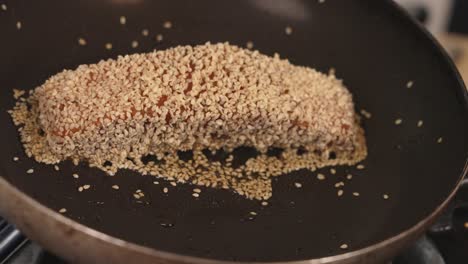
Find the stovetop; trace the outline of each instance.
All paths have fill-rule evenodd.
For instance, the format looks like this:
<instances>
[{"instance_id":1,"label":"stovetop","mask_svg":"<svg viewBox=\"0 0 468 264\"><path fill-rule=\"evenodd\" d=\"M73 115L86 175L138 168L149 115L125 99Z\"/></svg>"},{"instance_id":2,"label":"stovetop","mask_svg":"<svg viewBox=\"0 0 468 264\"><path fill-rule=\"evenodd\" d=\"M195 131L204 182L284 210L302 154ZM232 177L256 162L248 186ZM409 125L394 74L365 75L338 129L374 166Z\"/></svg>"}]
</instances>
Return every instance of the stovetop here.
<instances>
[{"instance_id":1,"label":"stovetop","mask_svg":"<svg viewBox=\"0 0 468 264\"><path fill-rule=\"evenodd\" d=\"M429 229L426 235L421 238L412 246L391 262L391 264L468 264L468 178L462 185L456 196L445 212L439 219L436 224ZM13 228L0 221L0 264L65 264L66 262L51 254L44 250L38 244L26 240L18 233L11 233L6 239L2 234L7 233L7 228ZM5 245L8 239L11 241L17 240L15 249L10 255L7 260L3 260L2 256L7 248Z\"/></svg>"}]
</instances>

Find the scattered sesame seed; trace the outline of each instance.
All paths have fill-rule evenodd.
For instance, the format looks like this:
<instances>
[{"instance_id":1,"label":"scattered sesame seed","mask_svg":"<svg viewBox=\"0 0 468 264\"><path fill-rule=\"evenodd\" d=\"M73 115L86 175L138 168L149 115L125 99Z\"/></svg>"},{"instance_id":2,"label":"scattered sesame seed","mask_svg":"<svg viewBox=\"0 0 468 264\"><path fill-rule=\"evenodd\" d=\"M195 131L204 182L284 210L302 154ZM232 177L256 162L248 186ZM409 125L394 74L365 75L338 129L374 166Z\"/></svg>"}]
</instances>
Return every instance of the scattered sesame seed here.
<instances>
[{"instance_id":1,"label":"scattered sesame seed","mask_svg":"<svg viewBox=\"0 0 468 264\"><path fill-rule=\"evenodd\" d=\"M170 182L170 186L171 185L175 187L177 186L177 183L175 182Z\"/></svg>"},{"instance_id":2,"label":"scattered sesame seed","mask_svg":"<svg viewBox=\"0 0 468 264\"><path fill-rule=\"evenodd\" d=\"M17 21L16 26L16 27L19 31L22 27L22 22L21 21Z\"/></svg>"},{"instance_id":3,"label":"scattered sesame seed","mask_svg":"<svg viewBox=\"0 0 468 264\"><path fill-rule=\"evenodd\" d=\"M359 192L354 192L352 193L354 197L355 195L356 197L361 195L360 194Z\"/></svg>"},{"instance_id":4,"label":"scattered sesame seed","mask_svg":"<svg viewBox=\"0 0 468 264\"><path fill-rule=\"evenodd\" d=\"M112 43L107 43L106 42L105 47L107 50L111 50L113 46L112 47Z\"/></svg>"},{"instance_id":5,"label":"scattered sesame seed","mask_svg":"<svg viewBox=\"0 0 468 264\"><path fill-rule=\"evenodd\" d=\"M149 30L147 29L143 29L141 33L143 36L147 37L149 34Z\"/></svg>"},{"instance_id":6,"label":"scattered sesame seed","mask_svg":"<svg viewBox=\"0 0 468 264\"><path fill-rule=\"evenodd\" d=\"M24 90L14 89L13 90L13 97L16 99L18 99L25 94L25 91Z\"/></svg>"},{"instance_id":7,"label":"scattered sesame seed","mask_svg":"<svg viewBox=\"0 0 468 264\"><path fill-rule=\"evenodd\" d=\"M136 193L134 193L133 196L134 198L139 199L140 199L140 195Z\"/></svg>"},{"instance_id":8,"label":"scattered sesame seed","mask_svg":"<svg viewBox=\"0 0 468 264\"><path fill-rule=\"evenodd\" d=\"M255 44L251 41L249 41L246 43L246 47L249 49L253 49L254 45Z\"/></svg>"},{"instance_id":9,"label":"scattered sesame seed","mask_svg":"<svg viewBox=\"0 0 468 264\"><path fill-rule=\"evenodd\" d=\"M117 185L112 185L112 188L116 190L119 190L119 186Z\"/></svg>"},{"instance_id":10,"label":"scattered sesame seed","mask_svg":"<svg viewBox=\"0 0 468 264\"><path fill-rule=\"evenodd\" d=\"M18 161L19 159L19 158L15 156L14 158L13 156L13 161Z\"/></svg>"},{"instance_id":11,"label":"scattered sesame seed","mask_svg":"<svg viewBox=\"0 0 468 264\"><path fill-rule=\"evenodd\" d=\"M79 177L79 175L75 173L71 176L73 176L73 178L78 179Z\"/></svg>"},{"instance_id":12,"label":"scattered sesame seed","mask_svg":"<svg viewBox=\"0 0 468 264\"><path fill-rule=\"evenodd\" d=\"M320 180L325 180L325 175L324 175L320 173L318 174L317 175L317 179Z\"/></svg>"},{"instance_id":13,"label":"scattered sesame seed","mask_svg":"<svg viewBox=\"0 0 468 264\"><path fill-rule=\"evenodd\" d=\"M158 185L160 183L157 181L153 181L153 184Z\"/></svg>"},{"instance_id":14,"label":"scattered sesame seed","mask_svg":"<svg viewBox=\"0 0 468 264\"><path fill-rule=\"evenodd\" d=\"M168 188L166 187L164 187L163 190L164 193L168 193Z\"/></svg>"},{"instance_id":15,"label":"scattered sesame seed","mask_svg":"<svg viewBox=\"0 0 468 264\"><path fill-rule=\"evenodd\" d=\"M142 191L141 189L138 189L134 192L139 193L143 192Z\"/></svg>"},{"instance_id":16,"label":"scattered sesame seed","mask_svg":"<svg viewBox=\"0 0 468 264\"><path fill-rule=\"evenodd\" d=\"M464 225L465 229L468 229L468 222L465 222Z\"/></svg>"},{"instance_id":17,"label":"scattered sesame seed","mask_svg":"<svg viewBox=\"0 0 468 264\"><path fill-rule=\"evenodd\" d=\"M348 245L346 244L342 244L340 247L340 249L348 249Z\"/></svg>"},{"instance_id":18,"label":"scattered sesame seed","mask_svg":"<svg viewBox=\"0 0 468 264\"><path fill-rule=\"evenodd\" d=\"M336 169L332 168L330 169L330 173L334 175L335 173L336 175Z\"/></svg>"},{"instance_id":19,"label":"scattered sesame seed","mask_svg":"<svg viewBox=\"0 0 468 264\"><path fill-rule=\"evenodd\" d=\"M285 28L285 32L287 35L291 35L293 31L292 27L288 26Z\"/></svg>"},{"instance_id":20,"label":"scattered sesame seed","mask_svg":"<svg viewBox=\"0 0 468 264\"><path fill-rule=\"evenodd\" d=\"M361 164L359 164L355 167L360 170L366 169L365 168L365 166Z\"/></svg>"},{"instance_id":21,"label":"scattered sesame seed","mask_svg":"<svg viewBox=\"0 0 468 264\"><path fill-rule=\"evenodd\" d=\"M61 208L59 211L59 213L63 213L62 214L67 212L67 209L65 208Z\"/></svg>"},{"instance_id":22,"label":"scattered sesame seed","mask_svg":"<svg viewBox=\"0 0 468 264\"><path fill-rule=\"evenodd\" d=\"M28 169L27 172L29 174L30 174L34 173L34 169L30 168L32 169Z\"/></svg>"},{"instance_id":23,"label":"scattered sesame seed","mask_svg":"<svg viewBox=\"0 0 468 264\"><path fill-rule=\"evenodd\" d=\"M163 35L161 34L157 34L156 36L156 40L157 42L161 42L163 39Z\"/></svg>"},{"instance_id":24,"label":"scattered sesame seed","mask_svg":"<svg viewBox=\"0 0 468 264\"><path fill-rule=\"evenodd\" d=\"M339 197L343 195L344 193L344 191L340 189L341 190L338 190L337 194Z\"/></svg>"},{"instance_id":25,"label":"scattered sesame seed","mask_svg":"<svg viewBox=\"0 0 468 264\"><path fill-rule=\"evenodd\" d=\"M338 188L343 186L346 184L344 182L340 181L341 182L337 182L335 185L335 188Z\"/></svg>"},{"instance_id":26,"label":"scattered sesame seed","mask_svg":"<svg viewBox=\"0 0 468 264\"><path fill-rule=\"evenodd\" d=\"M318 0L319 3L322 4L320 3L325 3L325 0Z\"/></svg>"},{"instance_id":27,"label":"scattered sesame seed","mask_svg":"<svg viewBox=\"0 0 468 264\"><path fill-rule=\"evenodd\" d=\"M349 174L345 177L349 180L351 180L353 177L353 175L351 174Z\"/></svg>"},{"instance_id":28,"label":"scattered sesame seed","mask_svg":"<svg viewBox=\"0 0 468 264\"><path fill-rule=\"evenodd\" d=\"M54 169L55 171L59 171L60 169L58 165L54 165Z\"/></svg>"},{"instance_id":29,"label":"scattered sesame seed","mask_svg":"<svg viewBox=\"0 0 468 264\"><path fill-rule=\"evenodd\" d=\"M126 21L126 17L124 16L120 16L120 20L119 18L120 24L125 25L127 20Z\"/></svg>"},{"instance_id":30,"label":"scattered sesame seed","mask_svg":"<svg viewBox=\"0 0 468 264\"><path fill-rule=\"evenodd\" d=\"M407 88L411 88L413 86L414 82L412 81L408 81L406 85Z\"/></svg>"},{"instance_id":31,"label":"scattered sesame seed","mask_svg":"<svg viewBox=\"0 0 468 264\"><path fill-rule=\"evenodd\" d=\"M133 48L137 48L139 44L138 45L138 41L135 40L131 42L132 49Z\"/></svg>"},{"instance_id":32,"label":"scattered sesame seed","mask_svg":"<svg viewBox=\"0 0 468 264\"><path fill-rule=\"evenodd\" d=\"M400 118L399 118L395 120L394 123L395 125L399 125L402 124L403 120Z\"/></svg>"},{"instance_id":33,"label":"scattered sesame seed","mask_svg":"<svg viewBox=\"0 0 468 264\"><path fill-rule=\"evenodd\" d=\"M440 136L437 140L437 144L438 142L439 144L443 142L443 138L441 137Z\"/></svg>"},{"instance_id":34,"label":"scattered sesame seed","mask_svg":"<svg viewBox=\"0 0 468 264\"><path fill-rule=\"evenodd\" d=\"M295 182L294 184L296 188L301 188L302 186L302 184L298 182Z\"/></svg>"},{"instance_id":35,"label":"scattered sesame seed","mask_svg":"<svg viewBox=\"0 0 468 264\"><path fill-rule=\"evenodd\" d=\"M1 7L1 8L3 11L7 11L7 5L6 4L2 4Z\"/></svg>"},{"instance_id":36,"label":"scattered sesame seed","mask_svg":"<svg viewBox=\"0 0 468 264\"><path fill-rule=\"evenodd\" d=\"M197 197L199 197L199 193L192 193L192 196Z\"/></svg>"},{"instance_id":37,"label":"scattered sesame seed","mask_svg":"<svg viewBox=\"0 0 468 264\"><path fill-rule=\"evenodd\" d=\"M263 206L267 206L268 204L268 202L264 201L262 201L261 204Z\"/></svg>"},{"instance_id":38,"label":"scattered sesame seed","mask_svg":"<svg viewBox=\"0 0 468 264\"><path fill-rule=\"evenodd\" d=\"M90 188L92 186L88 184L84 185L83 184L83 189L86 190Z\"/></svg>"},{"instance_id":39,"label":"scattered sesame seed","mask_svg":"<svg viewBox=\"0 0 468 264\"><path fill-rule=\"evenodd\" d=\"M383 197L385 200L389 199L389 195L385 194L384 193Z\"/></svg>"},{"instance_id":40,"label":"scattered sesame seed","mask_svg":"<svg viewBox=\"0 0 468 264\"><path fill-rule=\"evenodd\" d=\"M201 189L197 188L196 188L192 190L194 191L193 192L197 193L201 193Z\"/></svg>"},{"instance_id":41,"label":"scattered sesame seed","mask_svg":"<svg viewBox=\"0 0 468 264\"><path fill-rule=\"evenodd\" d=\"M417 123L417 127L422 127L423 125L423 120L419 120Z\"/></svg>"},{"instance_id":42,"label":"scattered sesame seed","mask_svg":"<svg viewBox=\"0 0 468 264\"><path fill-rule=\"evenodd\" d=\"M370 119L372 116L372 114L366 110L365 109L361 109L360 111L361 115L368 119Z\"/></svg>"},{"instance_id":43,"label":"scattered sesame seed","mask_svg":"<svg viewBox=\"0 0 468 264\"><path fill-rule=\"evenodd\" d=\"M173 28L172 27L172 23L170 21L166 21L163 23L163 27L167 29Z\"/></svg>"},{"instance_id":44,"label":"scattered sesame seed","mask_svg":"<svg viewBox=\"0 0 468 264\"><path fill-rule=\"evenodd\" d=\"M82 186L81 185L78 189L79 192L82 192L84 190Z\"/></svg>"},{"instance_id":45,"label":"scattered sesame seed","mask_svg":"<svg viewBox=\"0 0 468 264\"><path fill-rule=\"evenodd\" d=\"M248 213L251 215L255 216L258 214L256 212L252 211Z\"/></svg>"},{"instance_id":46,"label":"scattered sesame seed","mask_svg":"<svg viewBox=\"0 0 468 264\"><path fill-rule=\"evenodd\" d=\"M83 38L78 38L78 44L82 46L83 46L87 45L87 41Z\"/></svg>"}]
</instances>

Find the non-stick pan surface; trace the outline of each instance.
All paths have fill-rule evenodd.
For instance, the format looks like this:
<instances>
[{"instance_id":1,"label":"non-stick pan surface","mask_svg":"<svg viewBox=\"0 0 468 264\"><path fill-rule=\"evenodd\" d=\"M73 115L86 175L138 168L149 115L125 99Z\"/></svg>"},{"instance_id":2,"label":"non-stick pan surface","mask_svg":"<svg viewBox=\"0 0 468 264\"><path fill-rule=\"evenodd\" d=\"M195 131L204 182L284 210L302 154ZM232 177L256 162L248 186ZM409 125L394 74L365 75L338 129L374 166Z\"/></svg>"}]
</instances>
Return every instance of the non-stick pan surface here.
<instances>
[{"instance_id":1,"label":"non-stick pan surface","mask_svg":"<svg viewBox=\"0 0 468 264\"><path fill-rule=\"evenodd\" d=\"M309 259L340 254L370 246L403 232L429 215L449 196L462 176L468 151L467 96L458 74L439 47L400 11L387 1L287 1L202 1L96 0L64 1L54 0L32 1L7 1L8 10L0 12L0 121L3 127L0 131L0 174L20 190L54 210L67 209L66 216L94 229L125 240L164 251L208 258L249 261L276 261ZM326 181L317 181L316 172L300 171L274 179L274 196L262 207L259 202L247 200L226 190L203 189L198 200L191 196L193 186L179 184L176 188L161 179L159 185L152 184L155 178L121 170L114 178L83 164L74 167L69 161L59 165L60 171L36 162L25 156L16 131L6 111L14 105L11 88L31 89L41 84L50 76L65 68L72 69L82 63L93 63L122 54L150 51L182 44L196 45L208 41L215 42L224 41L243 46L251 40L257 50L272 55L275 51L295 64L313 67L325 72L333 67L354 95L357 110L364 109L372 113L372 118L363 120L368 142L369 154L363 170L339 166L335 176L326 169L317 171L327 176ZM338 198L334 183L345 181L344 195ZM145 193L144 199L136 200L132 195L139 188ZM89 190L80 193L77 188L85 184L92 185ZM81 37L87 40L87 46L80 46L76 40ZM167 19L174 24L170 30L162 26ZM124 15L128 19L125 25L119 24L119 17ZM163 42L156 42L155 34L163 34ZM292 26L292 35L285 34L285 26ZM106 42L112 43L113 49L109 51L104 48ZM140 33L146 28L151 33L147 38ZM400 126L393 123L398 117L404 120ZM299 189L294 187L294 182L301 182L303 187ZM135 39L139 44L137 48L130 47ZM354 176L351 181L344 177L349 173ZM410 80L415 84L410 88L405 87ZM120 185L120 190L111 189L114 184ZM164 187L170 188L166 195L161 191ZM425 121L422 127L417 126L418 120ZM360 197L353 197L352 192L360 192ZM340 249L341 244L348 244L348 249ZM25 173L30 168L35 169L33 174ZM79 175L78 180L71 176L75 173ZM18 162L13 161L14 156L20 157Z\"/></svg>"}]
</instances>

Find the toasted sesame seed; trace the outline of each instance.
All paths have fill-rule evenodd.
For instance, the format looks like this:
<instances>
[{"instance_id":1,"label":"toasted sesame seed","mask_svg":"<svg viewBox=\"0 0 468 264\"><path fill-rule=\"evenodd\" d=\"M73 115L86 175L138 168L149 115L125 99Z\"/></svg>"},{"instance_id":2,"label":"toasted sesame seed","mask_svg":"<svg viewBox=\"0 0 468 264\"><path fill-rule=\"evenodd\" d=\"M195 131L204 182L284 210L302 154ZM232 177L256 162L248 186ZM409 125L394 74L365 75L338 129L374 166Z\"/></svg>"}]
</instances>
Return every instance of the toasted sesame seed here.
<instances>
[{"instance_id":1,"label":"toasted sesame seed","mask_svg":"<svg viewBox=\"0 0 468 264\"><path fill-rule=\"evenodd\" d=\"M285 28L285 32L287 35L291 35L293 31L292 28L293 27L288 26Z\"/></svg>"},{"instance_id":2,"label":"toasted sesame seed","mask_svg":"<svg viewBox=\"0 0 468 264\"><path fill-rule=\"evenodd\" d=\"M414 84L414 82L412 81L408 81L406 85L407 88L411 88Z\"/></svg>"},{"instance_id":3,"label":"toasted sesame seed","mask_svg":"<svg viewBox=\"0 0 468 264\"><path fill-rule=\"evenodd\" d=\"M342 196L344 193L344 191L340 189L339 191L338 189L337 196L341 197L339 196Z\"/></svg>"},{"instance_id":4,"label":"toasted sesame seed","mask_svg":"<svg viewBox=\"0 0 468 264\"><path fill-rule=\"evenodd\" d=\"M351 180L353 177L353 175L351 174L349 174L345 177L349 180Z\"/></svg>"},{"instance_id":5,"label":"toasted sesame seed","mask_svg":"<svg viewBox=\"0 0 468 264\"><path fill-rule=\"evenodd\" d=\"M359 192L354 192L352 193L354 197L355 195L356 197L361 195L360 194Z\"/></svg>"},{"instance_id":6,"label":"toasted sesame seed","mask_svg":"<svg viewBox=\"0 0 468 264\"><path fill-rule=\"evenodd\" d=\"M439 144L443 142L443 138L441 137L440 136L437 140L437 144L438 142Z\"/></svg>"},{"instance_id":7,"label":"toasted sesame seed","mask_svg":"<svg viewBox=\"0 0 468 264\"><path fill-rule=\"evenodd\" d=\"M342 244L340 247L340 249L348 249L348 245L346 244Z\"/></svg>"},{"instance_id":8,"label":"toasted sesame seed","mask_svg":"<svg viewBox=\"0 0 468 264\"><path fill-rule=\"evenodd\" d=\"M422 127L423 125L423 120L419 120L417 123L417 127Z\"/></svg>"},{"instance_id":9,"label":"toasted sesame seed","mask_svg":"<svg viewBox=\"0 0 468 264\"><path fill-rule=\"evenodd\" d=\"M317 175L317 179L320 180L325 180L325 175L324 175L320 173L318 174Z\"/></svg>"},{"instance_id":10,"label":"toasted sesame seed","mask_svg":"<svg viewBox=\"0 0 468 264\"><path fill-rule=\"evenodd\" d=\"M161 34L157 34L155 38L157 42L161 42L163 39L163 35Z\"/></svg>"},{"instance_id":11,"label":"toasted sesame seed","mask_svg":"<svg viewBox=\"0 0 468 264\"><path fill-rule=\"evenodd\" d=\"M192 196L197 197L199 197L199 193L192 193Z\"/></svg>"},{"instance_id":12,"label":"toasted sesame seed","mask_svg":"<svg viewBox=\"0 0 468 264\"><path fill-rule=\"evenodd\" d=\"M81 192L85 189L81 186L79 188L78 186L78 191Z\"/></svg>"},{"instance_id":13,"label":"toasted sesame seed","mask_svg":"<svg viewBox=\"0 0 468 264\"><path fill-rule=\"evenodd\" d=\"M19 158L15 156L14 158L13 156L13 161L19 161Z\"/></svg>"},{"instance_id":14,"label":"toasted sesame seed","mask_svg":"<svg viewBox=\"0 0 468 264\"><path fill-rule=\"evenodd\" d=\"M402 124L403 120L400 118L399 118L395 120L394 123L395 125L399 125Z\"/></svg>"},{"instance_id":15,"label":"toasted sesame seed","mask_svg":"<svg viewBox=\"0 0 468 264\"><path fill-rule=\"evenodd\" d=\"M298 182L295 182L294 184L296 188L301 188L302 186L302 184Z\"/></svg>"},{"instance_id":16,"label":"toasted sesame seed","mask_svg":"<svg viewBox=\"0 0 468 264\"><path fill-rule=\"evenodd\" d=\"M58 165L54 165L54 169L55 171L59 171L60 169Z\"/></svg>"},{"instance_id":17,"label":"toasted sesame seed","mask_svg":"<svg viewBox=\"0 0 468 264\"><path fill-rule=\"evenodd\" d=\"M141 33L143 36L147 37L149 34L149 30L147 29L143 29Z\"/></svg>"},{"instance_id":18,"label":"toasted sesame seed","mask_svg":"<svg viewBox=\"0 0 468 264\"><path fill-rule=\"evenodd\" d=\"M268 202L264 201L262 201L261 204L263 206L267 206L268 204Z\"/></svg>"},{"instance_id":19,"label":"toasted sesame seed","mask_svg":"<svg viewBox=\"0 0 468 264\"><path fill-rule=\"evenodd\" d=\"M153 181L153 184L158 185L160 183L157 181Z\"/></svg>"},{"instance_id":20,"label":"toasted sesame seed","mask_svg":"<svg viewBox=\"0 0 468 264\"><path fill-rule=\"evenodd\" d=\"M360 111L361 115L368 119L370 119L372 116L372 114L366 110L365 109L361 109Z\"/></svg>"},{"instance_id":21,"label":"toasted sesame seed","mask_svg":"<svg viewBox=\"0 0 468 264\"><path fill-rule=\"evenodd\" d=\"M138 41L135 40L131 42L132 49L133 48L137 48L139 44Z\"/></svg>"},{"instance_id":22,"label":"toasted sesame seed","mask_svg":"<svg viewBox=\"0 0 468 264\"><path fill-rule=\"evenodd\" d=\"M113 46L112 47L112 43L107 43L106 42L105 47L107 50L111 50Z\"/></svg>"},{"instance_id":23,"label":"toasted sesame seed","mask_svg":"<svg viewBox=\"0 0 468 264\"><path fill-rule=\"evenodd\" d=\"M120 187L117 185L112 185L112 188L116 190L119 190Z\"/></svg>"},{"instance_id":24,"label":"toasted sesame seed","mask_svg":"<svg viewBox=\"0 0 468 264\"><path fill-rule=\"evenodd\" d=\"M140 199L140 195L136 193L134 193L133 196L134 198L139 199Z\"/></svg>"},{"instance_id":25,"label":"toasted sesame seed","mask_svg":"<svg viewBox=\"0 0 468 264\"><path fill-rule=\"evenodd\" d=\"M256 212L252 211L248 213L251 215L255 216L258 214Z\"/></svg>"},{"instance_id":26,"label":"toasted sesame seed","mask_svg":"<svg viewBox=\"0 0 468 264\"><path fill-rule=\"evenodd\" d=\"M61 208L59 211L59 213L63 213L62 214L67 212L67 209L65 208Z\"/></svg>"},{"instance_id":27,"label":"toasted sesame seed","mask_svg":"<svg viewBox=\"0 0 468 264\"><path fill-rule=\"evenodd\" d=\"M142 191L141 189L138 189L134 192L139 193L143 192Z\"/></svg>"},{"instance_id":28,"label":"toasted sesame seed","mask_svg":"<svg viewBox=\"0 0 468 264\"><path fill-rule=\"evenodd\" d=\"M7 5L5 4L1 4L1 8L3 11L7 11Z\"/></svg>"},{"instance_id":29,"label":"toasted sesame seed","mask_svg":"<svg viewBox=\"0 0 468 264\"><path fill-rule=\"evenodd\" d=\"M192 190L194 191L193 192L197 193L201 193L201 189L197 188L196 188Z\"/></svg>"},{"instance_id":30,"label":"toasted sesame seed","mask_svg":"<svg viewBox=\"0 0 468 264\"><path fill-rule=\"evenodd\" d=\"M84 185L83 184L83 189L86 190L90 188L92 186L88 184Z\"/></svg>"},{"instance_id":31,"label":"toasted sesame seed","mask_svg":"<svg viewBox=\"0 0 468 264\"><path fill-rule=\"evenodd\" d=\"M83 38L78 38L78 44L82 46L83 46L87 45L87 41Z\"/></svg>"},{"instance_id":32,"label":"toasted sesame seed","mask_svg":"<svg viewBox=\"0 0 468 264\"><path fill-rule=\"evenodd\" d=\"M28 169L27 172L29 174L30 174L34 173L34 169L30 168L32 169Z\"/></svg>"},{"instance_id":33,"label":"toasted sesame seed","mask_svg":"<svg viewBox=\"0 0 468 264\"><path fill-rule=\"evenodd\" d=\"M22 22L21 21L17 21L16 23L16 27L19 31L22 27Z\"/></svg>"},{"instance_id":34,"label":"toasted sesame seed","mask_svg":"<svg viewBox=\"0 0 468 264\"><path fill-rule=\"evenodd\" d=\"M346 184L344 182L340 181L341 182L337 182L335 185L335 188L338 188L343 186Z\"/></svg>"},{"instance_id":35,"label":"toasted sesame seed","mask_svg":"<svg viewBox=\"0 0 468 264\"><path fill-rule=\"evenodd\" d=\"M389 195L388 194L384 194L383 197L385 200L389 199Z\"/></svg>"},{"instance_id":36,"label":"toasted sesame seed","mask_svg":"<svg viewBox=\"0 0 468 264\"><path fill-rule=\"evenodd\" d=\"M360 170L366 169L365 168L365 166L361 164L359 164L355 167Z\"/></svg>"},{"instance_id":37,"label":"toasted sesame seed","mask_svg":"<svg viewBox=\"0 0 468 264\"><path fill-rule=\"evenodd\" d=\"M464 225L465 229L468 229L468 222L465 222Z\"/></svg>"},{"instance_id":38,"label":"toasted sesame seed","mask_svg":"<svg viewBox=\"0 0 468 264\"><path fill-rule=\"evenodd\" d=\"M170 185L175 186L173 187L177 186L177 183L176 182L170 182Z\"/></svg>"},{"instance_id":39,"label":"toasted sesame seed","mask_svg":"<svg viewBox=\"0 0 468 264\"><path fill-rule=\"evenodd\" d=\"M73 178L78 179L79 177L79 175L75 173L71 176L73 176Z\"/></svg>"},{"instance_id":40,"label":"toasted sesame seed","mask_svg":"<svg viewBox=\"0 0 468 264\"><path fill-rule=\"evenodd\" d=\"M253 49L254 45L255 44L251 41L249 41L246 43L246 47L249 49Z\"/></svg>"},{"instance_id":41,"label":"toasted sesame seed","mask_svg":"<svg viewBox=\"0 0 468 264\"><path fill-rule=\"evenodd\" d=\"M336 169L332 168L330 169L330 173L334 175L335 173L336 175Z\"/></svg>"},{"instance_id":42,"label":"toasted sesame seed","mask_svg":"<svg viewBox=\"0 0 468 264\"><path fill-rule=\"evenodd\" d=\"M119 20L120 24L125 25L127 21L125 16L120 16Z\"/></svg>"},{"instance_id":43,"label":"toasted sesame seed","mask_svg":"<svg viewBox=\"0 0 468 264\"><path fill-rule=\"evenodd\" d=\"M172 27L172 22L170 21L166 21L163 23L163 27L167 29L173 28Z\"/></svg>"},{"instance_id":44,"label":"toasted sesame seed","mask_svg":"<svg viewBox=\"0 0 468 264\"><path fill-rule=\"evenodd\" d=\"M168 193L168 188L166 187L164 187L163 190L164 193Z\"/></svg>"}]
</instances>

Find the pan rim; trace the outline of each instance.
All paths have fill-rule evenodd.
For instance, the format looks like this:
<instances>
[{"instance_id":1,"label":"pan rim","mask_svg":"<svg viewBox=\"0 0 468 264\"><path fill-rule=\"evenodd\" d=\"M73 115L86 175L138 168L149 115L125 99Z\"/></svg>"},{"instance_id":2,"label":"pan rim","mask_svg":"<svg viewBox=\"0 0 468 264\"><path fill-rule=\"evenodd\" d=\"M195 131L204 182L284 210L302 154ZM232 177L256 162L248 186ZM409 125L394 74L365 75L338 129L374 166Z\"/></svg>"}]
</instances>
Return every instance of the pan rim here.
<instances>
[{"instance_id":1,"label":"pan rim","mask_svg":"<svg viewBox=\"0 0 468 264\"><path fill-rule=\"evenodd\" d=\"M238 262L211 259L179 254L139 245L135 243L126 241L98 231L66 217L56 212L35 200L28 195L22 192L2 177L0 177L0 189L4 190L0 192L0 196L7 197L14 197L28 206L44 213L54 221L64 225L68 226L75 231L84 234L102 242L110 244L117 247L126 247L128 250L151 257L186 263L222 263L229 264ZM459 188L463 180L467 176L468 170L468 157L465 157L465 164L460 176L453 189L444 200L427 216L411 227L401 232L382 241L366 247L338 255L306 260L279 262L248 262L251 263L274 263L309 264L330 263L360 257L382 249L403 240L405 238L417 234L432 223L439 214L444 210ZM386 0L384 3L395 10L395 14L401 19L405 19L429 41L431 42L441 60L448 66L459 85L450 88L457 92L457 97L460 95L466 111L468 111L468 92L459 72L454 63L438 41L421 25L396 3L390 0Z\"/></svg>"}]
</instances>

